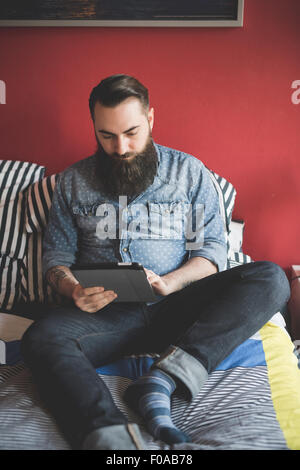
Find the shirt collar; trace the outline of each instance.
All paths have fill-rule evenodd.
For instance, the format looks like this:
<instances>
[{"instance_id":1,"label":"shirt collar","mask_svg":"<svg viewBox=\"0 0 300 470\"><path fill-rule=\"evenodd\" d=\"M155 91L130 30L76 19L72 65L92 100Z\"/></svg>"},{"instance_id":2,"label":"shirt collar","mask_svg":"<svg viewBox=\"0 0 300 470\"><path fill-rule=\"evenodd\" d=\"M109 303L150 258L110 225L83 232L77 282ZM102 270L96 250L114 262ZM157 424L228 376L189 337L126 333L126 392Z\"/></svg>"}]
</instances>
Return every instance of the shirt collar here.
<instances>
[{"instance_id":1,"label":"shirt collar","mask_svg":"<svg viewBox=\"0 0 300 470\"><path fill-rule=\"evenodd\" d=\"M161 164L160 150L158 144L157 145L154 141L153 143L156 150L158 163L157 168L157 172L156 176L160 176L160 171L161 167L160 162Z\"/></svg>"}]
</instances>

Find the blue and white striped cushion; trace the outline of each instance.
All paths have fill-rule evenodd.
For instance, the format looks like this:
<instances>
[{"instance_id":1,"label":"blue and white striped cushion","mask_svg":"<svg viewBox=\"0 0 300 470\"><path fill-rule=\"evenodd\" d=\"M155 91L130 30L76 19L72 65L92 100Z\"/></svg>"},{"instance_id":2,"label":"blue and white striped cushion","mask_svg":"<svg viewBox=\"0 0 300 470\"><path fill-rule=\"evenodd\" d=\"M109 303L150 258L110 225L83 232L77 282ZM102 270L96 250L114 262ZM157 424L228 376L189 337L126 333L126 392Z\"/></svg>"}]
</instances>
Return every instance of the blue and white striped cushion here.
<instances>
[{"instance_id":1,"label":"blue and white striped cushion","mask_svg":"<svg viewBox=\"0 0 300 470\"><path fill-rule=\"evenodd\" d=\"M251 257L248 255L240 251L241 252L230 251L228 257L228 269L233 268L240 265L252 262L253 261Z\"/></svg>"},{"instance_id":2,"label":"blue and white striped cushion","mask_svg":"<svg viewBox=\"0 0 300 470\"><path fill-rule=\"evenodd\" d=\"M48 220L50 207L52 202L53 192L58 178L58 174L53 174L42 179L29 187L27 193L27 205L25 225L26 231L27 233L40 232L46 227Z\"/></svg>"},{"instance_id":3,"label":"blue and white striped cushion","mask_svg":"<svg viewBox=\"0 0 300 470\"><path fill-rule=\"evenodd\" d=\"M220 176L216 173L209 169L209 173L212 180L217 191L219 197L219 201L221 213L227 233L229 234L230 230L230 223L232 218L232 214L234 206L236 194L236 191L233 185L224 178Z\"/></svg>"},{"instance_id":4,"label":"blue and white striped cushion","mask_svg":"<svg viewBox=\"0 0 300 470\"><path fill-rule=\"evenodd\" d=\"M26 232L23 230L24 226L26 203L26 199L24 193L24 189L44 176L45 168L34 163L17 161L4 160L0 160L0 197L1 201L0 216L0 249L1 255L7 255L14 259L23 259L26 247Z\"/></svg>"},{"instance_id":5,"label":"blue and white striped cushion","mask_svg":"<svg viewBox=\"0 0 300 470\"><path fill-rule=\"evenodd\" d=\"M22 298L26 301L43 303L44 302L53 302L53 292L49 285L44 281L42 271L42 247L43 231L47 224L54 190L58 176L58 174L54 174L46 177L32 185L28 188L27 195L27 208L25 224L26 231L28 235L28 239L27 254L25 264L24 274L22 278Z\"/></svg>"},{"instance_id":6,"label":"blue and white striped cushion","mask_svg":"<svg viewBox=\"0 0 300 470\"><path fill-rule=\"evenodd\" d=\"M239 264L243 264L249 262L249 257L241 252L239 257L235 251L235 247L231 246L231 239L230 234L231 228L232 216L236 195L236 191L233 185L224 178L220 176L212 170L209 170L210 176L212 180L219 197L220 210L224 225L226 245L227 245L227 269L237 266Z\"/></svg>"},{"instance_id":7,"label":"blue and white striped cushion","mask_svg":"<svg viewBox=\"0 0 300 470\"><path fill-rule=\"evenodd\" d=\"M24 267L21 282L21 296L25 302L52 303L54 300L54 294L50 286L44 280L42 272L42 246L43 232L36 232L28 233L28 238L27 253L24 262Z\"/></svg>"},{"instance_id":8,"label":"blue and white striped cushion","mask_svg":"<svg viewBox=\"0 0 300 470\"><path fill-rule=\"evenodd\" d=\"M12 309L20 298L20 286L22 275L24 268L24 258L26 253L27 239L27 235L24 226L26 207L26 199L24 191L27 187L39 179L44 175L45 167L39 165L35 163L6 160L0 160L0 197L1 201L0 212L0 306L2 311L8 311Z\"/></svg>"},{"instance_id":9,"label":"blue and white striped cushion","mask_svg":"<svg viewBox=\"0 0 300 470\"><path fill-rule=\"evenodd\" d=\"M20 286L22 275L24 268L24 261L19 259L13 259L3 254L0 258L0 310L3 312L9 311L14 308L17 303L20 299L21 292L20 291Z\"/></svg>"}]
</instances>

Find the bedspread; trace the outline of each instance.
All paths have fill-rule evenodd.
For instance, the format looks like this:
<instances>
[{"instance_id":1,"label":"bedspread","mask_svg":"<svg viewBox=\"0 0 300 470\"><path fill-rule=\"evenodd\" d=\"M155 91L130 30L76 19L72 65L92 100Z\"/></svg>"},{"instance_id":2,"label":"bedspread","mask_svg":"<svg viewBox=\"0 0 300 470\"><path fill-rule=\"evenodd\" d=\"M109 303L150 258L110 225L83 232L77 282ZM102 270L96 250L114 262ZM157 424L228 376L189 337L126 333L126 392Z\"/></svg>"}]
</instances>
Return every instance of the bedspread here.
<instances>
[{"instance_id":1,"label":"bedspread","mask_svg":"<svg viewBox=\"0 0 300 470\"><path fill-rule=\"evenodd\" d=\"M236 348L209 376L208 380L195 398L189 403L175 392L172 397L172 417L175 425L191 436L192 443L178 444L170 446L160 441L154 441L145 428L143 420L127 407L121 398L128 385L151 366L155 356L132 356L98 369L98 373L108 386L116 404L129 420L140 424L143 436L150 450L194 449L217 450L245 450L300 449L300 372L293 344L284 327L284 320L280 314L276 314L259 332ZM29 370L21 360L13 366L4 365L0 367L0 449L66 449L71 448L59 430L54 419L42 402L36 389Z\"/></svg>"}]
</instances>

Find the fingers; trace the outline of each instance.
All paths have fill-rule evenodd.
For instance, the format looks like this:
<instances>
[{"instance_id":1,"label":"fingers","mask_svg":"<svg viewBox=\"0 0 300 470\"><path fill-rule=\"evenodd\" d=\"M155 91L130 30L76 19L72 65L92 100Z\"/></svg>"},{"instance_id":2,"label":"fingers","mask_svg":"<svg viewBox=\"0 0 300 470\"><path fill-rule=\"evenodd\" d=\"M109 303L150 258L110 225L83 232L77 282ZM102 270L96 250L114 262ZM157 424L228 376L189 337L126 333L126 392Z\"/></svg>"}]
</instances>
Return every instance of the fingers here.
<instances>
[{"instance_id":1,"label":"fingers","mask_svg":"<svg viewBox=\"0 0 300 470\"><path fill-rule=\"evenodd\" d=\"M145 268L144 269L147 277L149 280L149 277L151 277L156 274L152 271Z\"/></svg>"},{"instance_id":2,"label":"fingers","mask_svg":"<svg viewBox=\"0 0 300 470\"><path fill-rule=\"evenodd\" d=\"M110 290L105 291L103 287L97 287L85 288L76 286L73 292L73 299L77 307L86 312L93 313L103 308L114 300L118 296L114 291Z\"/></svg>"},{"instance_id":3,"label":"fingers","mask_svg":"<svg viewBox=\"0 0 300 470\"><path fill-rule=\"evenodd\" d=\"M102 286L95 286L97 287L92 287L82 288L83 290L83 295L91 295L99 293L104 291L104 287Z\"/></svg>"},{"instance_id":4,"label":"fingers","mask_svg":"<svg viewBox=\"0 0 300 470\"><path fill-rule=\"evenodd\" d=\"M117 296L116 292L110 291L106 291L102 293L97 295L96 294L85 297L82 303L80 308L90 313L94 313L103 308L114 300Z\"/></svg>"},{"instance_id":5,"label":"fingers","mask_svg":"<svg viewBox=\"0 0 300 470\"><path fill-rule=\"evenodd\" d=\"M151 270L147 270L145 269L148 281L151 283L152 283L156 282L160 280L160 276L156 274L152 271Z\"/></svg>"},{"instance_id":6,"label":"fingers","mask_svg":"<svg viewBox=\"0 0 300 470\"><path fill-rule=\"evenodd\" d=\"M75 287L73 291L73 297L81 297L85 295L90 295L96 293L102 292L104 291L104 287L100 286L95 287L85 288L78 283Z\"/></svg>"}]
</instances>

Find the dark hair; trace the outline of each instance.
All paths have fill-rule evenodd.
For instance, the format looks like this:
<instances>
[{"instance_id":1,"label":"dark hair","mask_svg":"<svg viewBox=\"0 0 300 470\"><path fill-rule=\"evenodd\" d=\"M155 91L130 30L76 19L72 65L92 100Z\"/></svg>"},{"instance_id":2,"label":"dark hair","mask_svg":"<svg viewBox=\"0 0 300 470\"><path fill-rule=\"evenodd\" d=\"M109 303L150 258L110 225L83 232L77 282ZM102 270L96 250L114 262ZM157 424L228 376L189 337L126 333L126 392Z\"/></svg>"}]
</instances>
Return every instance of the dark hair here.
<instances>
[{"instance_id":1,"label":"dark hair","mask_svg":"<svg viewBox=\"0 0 300 470\"><path fill-rule=\"evenodd\" d=\"M139 99L146 112L149 108L149 98L148 91L136 78L122 74L116 74L118 75L113 75L104 79L95 87L93 89L90 95L89 102L89 106L92 119L94 119L94 108L97 101L104 106L113 107L119 104L131 96Z\"/></svg>"}]
</instances>

